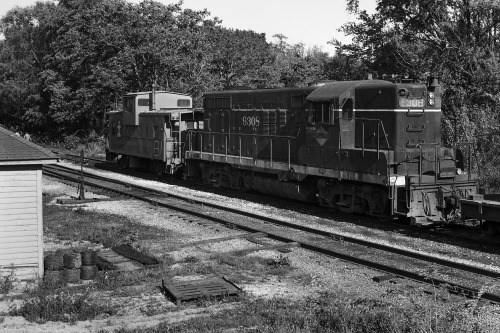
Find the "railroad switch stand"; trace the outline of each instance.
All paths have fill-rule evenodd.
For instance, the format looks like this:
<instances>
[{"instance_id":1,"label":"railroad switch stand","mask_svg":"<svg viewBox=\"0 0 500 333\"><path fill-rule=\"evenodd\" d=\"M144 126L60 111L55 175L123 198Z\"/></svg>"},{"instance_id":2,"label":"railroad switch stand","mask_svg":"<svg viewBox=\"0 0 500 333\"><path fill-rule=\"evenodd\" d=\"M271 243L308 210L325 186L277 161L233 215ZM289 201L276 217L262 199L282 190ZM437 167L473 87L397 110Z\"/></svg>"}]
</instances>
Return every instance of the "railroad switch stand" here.
<instances>
[{"instance_id":1,"label":"railroad switch stand","mask_svg":"<svg viewBox=\"0 0 500 333\"><path fill-rule=\"evenodd\" d=\"M80 161L81 173L79 178L78 191L77 189L78 196L78 200L83 200L85 199L84 180L83 172L84 156L84 152L85 151L81 150L80 157Z\"/></svg>"}]
</instances>

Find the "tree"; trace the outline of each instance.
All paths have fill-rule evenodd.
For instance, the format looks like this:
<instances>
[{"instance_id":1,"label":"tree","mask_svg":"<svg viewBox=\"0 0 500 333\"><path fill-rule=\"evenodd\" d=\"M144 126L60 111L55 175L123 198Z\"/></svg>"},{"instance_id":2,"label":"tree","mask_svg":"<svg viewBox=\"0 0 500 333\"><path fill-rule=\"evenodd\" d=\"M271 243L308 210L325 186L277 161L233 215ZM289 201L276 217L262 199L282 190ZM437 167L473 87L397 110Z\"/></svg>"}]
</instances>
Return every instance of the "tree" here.
<instances>
[{"instance_id":1,"label":"tree","mask_svg":"<svg viewBox=\"0 0 500 333\"><path fill-rule=\"evenodd\" d=\"M52 3L40 3L26 8L16 8L9 11L0 21L0 29L5 38L0 43L0 121L3 125L17 127L24 131L41 130L47 122L46 117L38 110L44 107L42 91L38 74L45 65L45 58L50 51L50 39L46 39L46 32L43 27L53 14L55 7Z\"/></svg>"},{"instance_id":2,"label":"tree","mask_svg":"<svg viewBox=\"0 0 500 333\"><path fill-rule=\"evenodd\" d=\"M265 34L261 34L248 30L236 30L220 27L215 30L214 40L213 58L211 63L212 73L219 79L219 88L235 85L255 85L256 82L269 80L267 73L260 70L263 67L269 66L273 63L274 59L270 45L266 41Z\"/></svg>"},{"instance_id":3,"label":"tree","mask_svg":"<svg viewBox=\"0 0 500 333\"><path fill-rule=\"evenodd\" d=\"M210 51L214 45L213 32L218 21L210 18L208 11L181 10L180 3L166 6L153 1L144 1L136 6L123 0L61 0L57 5L43 4L13 11L3 19L2 28L6 38L1 47L4 73L0 93L16 97L16 101L4 100L4 107L0 113L3 118L13 120L21 116L32 129L46 130L44 134L54 137L72 134L76 132L87 133L100 130L104 112L110 109L119 96L126 92L150 90L152 85L156 84L163 88L191 94L198 99L204 90L215 85L210 66L213 58ZM20 68L19 73L14 72L14 68ZM11 91L18 91L17 95Z\"/></svg>"},{"instance_id":4,"label":"tree","mask_svg":"<svg viewBox=\"0 0 500 333\"><path fill-rule=\"evenodd\" d=\"M500 67L498 61L500 54L499 39L500 7L497 1L481 0L470 1L458 0L435 1L427 0L378 0L376 13L370 15L363 11L359 11L358 0L348 0L348 6L358 17L358 21L345 24L342 31L353 36L353 43L346 45L338 45L342 53L357 57L368 68L379 73L391 71L395 73L409 72L414 78L423 78L430 74L439 76L445 89L443 109L444 117L443 125L444 141L452 144L452 119L458 119L458 132L459 140L472 142L480 166L484 166L495 160L497 170L500 163L496 158L498 147L498 130L500 126L499 111L497 106L500 99ZM483 171L483 176L493 170L492 166Z\"/></svg>"}]
</instances>

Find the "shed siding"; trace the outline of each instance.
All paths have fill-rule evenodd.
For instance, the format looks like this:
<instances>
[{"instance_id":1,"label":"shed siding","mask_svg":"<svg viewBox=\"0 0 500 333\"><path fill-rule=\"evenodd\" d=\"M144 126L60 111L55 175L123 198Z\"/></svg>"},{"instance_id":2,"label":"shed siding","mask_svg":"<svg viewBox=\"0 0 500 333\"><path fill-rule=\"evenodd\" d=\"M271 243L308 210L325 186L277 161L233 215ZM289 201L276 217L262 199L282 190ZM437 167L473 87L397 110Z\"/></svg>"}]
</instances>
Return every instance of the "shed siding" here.
<instances>
[{"instance_id":1,"label":"shed siding","mask_svg":"<svg viewBox=\"0 0 500 333\"><path fill-rule=\"evenodd\" d=\"M18 279L23 280L35 279L43 273L42 213L42 169L0 170L0 275L8 274L13 268Z\"/></svg>"}]
</instances>

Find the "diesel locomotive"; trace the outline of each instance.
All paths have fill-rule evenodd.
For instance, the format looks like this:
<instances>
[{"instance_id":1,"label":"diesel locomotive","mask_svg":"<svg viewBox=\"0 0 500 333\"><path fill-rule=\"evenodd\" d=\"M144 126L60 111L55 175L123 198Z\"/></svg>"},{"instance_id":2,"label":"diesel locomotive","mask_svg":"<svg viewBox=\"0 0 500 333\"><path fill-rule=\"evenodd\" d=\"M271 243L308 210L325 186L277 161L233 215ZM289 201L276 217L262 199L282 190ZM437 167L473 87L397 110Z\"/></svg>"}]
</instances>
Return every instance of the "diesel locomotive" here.
<instances>
[{"instance_id":1,"label":"diesel locomotive","mask_svg":"<svg viewBox=\"0 0 500 333\"><path fill-rule=\"evenodd\" d=\"M407 217L416 225L447 223L459 214L459 201L477 193L477 176L471 169L470 146L446 148L441 143L441 100L442 90L437 79L431 78L425 83L406 83L377 80L343 81L314 84L304 87L261 89L238 88L204 94L202 110L192 109L192 100L186 95L160 91L124 95L123 110L108 113L110 126L108 159L119 157L119 162L123 167L145 165L151 166L156 172L182 172L185 177L198 177L205 182L214 185L246 190L251 189L266 194L319 204L332 209L384 218Z\"/></svg>"}]
</instances>

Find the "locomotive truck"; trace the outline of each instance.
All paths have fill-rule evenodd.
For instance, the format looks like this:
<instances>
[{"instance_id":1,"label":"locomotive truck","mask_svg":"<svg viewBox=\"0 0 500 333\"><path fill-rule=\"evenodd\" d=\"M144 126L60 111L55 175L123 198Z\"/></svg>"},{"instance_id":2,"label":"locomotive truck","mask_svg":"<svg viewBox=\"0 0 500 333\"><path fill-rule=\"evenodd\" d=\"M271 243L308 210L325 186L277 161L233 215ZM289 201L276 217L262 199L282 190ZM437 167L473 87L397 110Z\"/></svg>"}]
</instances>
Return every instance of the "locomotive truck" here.
<instances>
[{"instance_id":1,"label":"locomotive truck","mask_svg":"<svg viewBox=\"0 0 500 333\"><path fill-rule=\"evenodd\" d=\"M445 148L441 141L441 100L442 90L437 79L431 77L426 83L407 83L373 80L330 82L315 84L304 87L261 89L240 88L206 93L203 98L203 107L200 111L192 108L192 101L189 96L161 91L125 95L123 111L110 112L109 159L118 157L121 165L149 165L157 172L182 172L185 178L195 177L214 185L259 192L317 204L336 210L385 218L408 217L414 225L440 224L449 222L459 214L459 201L477 193L477 175L471 171L470 146Z\"/></svg>"}]
</instances>

